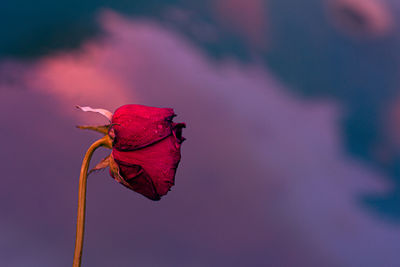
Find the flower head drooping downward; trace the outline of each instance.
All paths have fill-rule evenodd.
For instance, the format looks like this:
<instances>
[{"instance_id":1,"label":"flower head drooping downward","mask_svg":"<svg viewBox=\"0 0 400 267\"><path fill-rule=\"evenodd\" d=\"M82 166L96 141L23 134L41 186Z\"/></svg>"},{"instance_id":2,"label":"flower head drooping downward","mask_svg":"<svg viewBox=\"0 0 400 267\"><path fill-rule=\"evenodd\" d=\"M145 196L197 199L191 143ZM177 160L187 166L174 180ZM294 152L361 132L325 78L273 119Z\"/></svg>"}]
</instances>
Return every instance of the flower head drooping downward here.
<instances>
[{"instance_id":1,"label":"flower head drooping downward","mask_svg":"<svg viewBox=\"0 0 400 267\"><path fill-rule=\"evenodd\" d=\"M152 200L158 200L167 193L174 184L176 170L181 158L180 150L182 142L186 139L182 137L182 128L186 127L184 123L174 123L172 120L175 115L172 109L151 107L140 105L125 105L118 108L114 114L104 109L95 109L88 107L76 106L83 111L100 113L108 119L111 124L99 126L78 126L78 128L92 130L102 133L104 137L92 144L86 153L83 161L80 175L76 242L73 266L77 267L81 265L85 216L87 175L96 170L103 169L109 167L110 173L113 178L128 188ZM112 149L112 153L88 172L89 163L93 153L100 146Z\"/></svg>"},{"instance_id":2,"label":"flower head drooping downward","mask_svg":"<svg viewBox=\"0 0 400 267\"><path fill-rule=\"evenodd\" d=\"M174 184L175 173L181 158L180 150L181 144L184 140L181 129L185 127L185 123L173 123L172 120L175 115L172 109L166 108L158 108L139 105L126 105L117 109L112 117L110 134L113 138L112 153L111 158L116 164L118 171L114 168L110 168L110 172L113 177L127 187L153 200L159 200L161 196L165 195Z\"/></svg>"},{"instance_id":3,"label":"flower head drooping downward","mask_svg":"<svg viewBox=\"0 0 400 267\"><path fill-rule=\"evenodd\" d=\"M119 107L114 113L108 113L103 109L91 109L87 107L78 107L85 111L91 111L100 113L108 117L111 123L109 127L105 126L98 126L90 129L98 131L108 129L108 134L112 141L112 151L111 155L98 165L97 170L106 167L110 167L110 173L113 178L128 188L147 197L152 200L159 200L161 196L165 195L174 184L176 170L180 161L181 155L180 150L182 142L186 139L182 137L182 129L186 125L183 123L174 123L172 120L175 115L172 108L159 108L133 104ZM89 129L89 125L81 128Z\"/></svg>"}]
</instances>

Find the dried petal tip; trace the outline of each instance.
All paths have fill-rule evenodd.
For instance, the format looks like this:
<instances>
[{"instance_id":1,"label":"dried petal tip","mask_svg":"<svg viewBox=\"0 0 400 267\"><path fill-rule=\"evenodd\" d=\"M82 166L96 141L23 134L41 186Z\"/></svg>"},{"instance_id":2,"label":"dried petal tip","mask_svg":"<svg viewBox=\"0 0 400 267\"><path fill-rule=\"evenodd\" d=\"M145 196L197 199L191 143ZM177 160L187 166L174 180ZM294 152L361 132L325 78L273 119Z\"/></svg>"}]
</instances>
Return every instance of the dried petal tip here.
<instances>
[{"instance_id":1,"label":"dried petal tip","mask_svg":"<svg viewBox=\"0 0 400 267\"><path fill-rule=\"evenodd\" d=\"M182 129L187 127L185 123L172 123L173 131L174 136L177 138L179 144L186 140L182 135Z\"/></svg>"},{"instance_id":2,"label":"dried petal tip","mask_svg":"<svg viewBox=\"0 0 400 267\"><path fill-rule=\"evenodd\" d=\"M110 159L111 155L108 156L100 161L97 165L88 172L88 176L89 175L94 172L97 171L102 170L110 166Z\"/></svg>"},{"instance_id":3,"label":"dried petal tip","mask_svg":"<svg viewBox=\"0 0 400 267\"><path fill-rule=\"evenodd\" d=\"M111 121L112 117L113 114L109 111L108 110L99 108L95 109L92 108L87 106L83 107L76 105L76 109L77 108L85 112L93 112L98 113L104 116L110 121Z\"/></svg>"}]
</instances>

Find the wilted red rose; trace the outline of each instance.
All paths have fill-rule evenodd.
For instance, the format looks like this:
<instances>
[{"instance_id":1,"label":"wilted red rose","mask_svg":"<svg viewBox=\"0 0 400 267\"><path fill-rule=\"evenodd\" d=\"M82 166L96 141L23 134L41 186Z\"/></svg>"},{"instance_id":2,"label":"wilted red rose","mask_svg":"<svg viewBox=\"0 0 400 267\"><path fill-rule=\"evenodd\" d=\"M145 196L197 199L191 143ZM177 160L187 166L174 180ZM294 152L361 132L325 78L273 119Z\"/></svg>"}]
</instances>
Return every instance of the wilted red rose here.
<instances>
[{"instance_id":1,"label":"wilted red rose","mask_svg":"<svg viewBox=\"0 0 400 267\"><path fill-rule=\"evenodd\" d=\"M174 184L175 175L181 156L180 152L181 144L185 139L182 136L182 129L186 125L183 123L175 123L171 121L175 115L173 109L149 107L141 105L124 105L117 109L112 117L110 135L113 139L112 152L113 163L115 168L110 167L110 172L113 178L127 187L153 200L159 200L161 196L165 195Z\"/></svg>"},{"instance_id":2,"label":"wilted red rose","mask_svg":"<svg viewBox=\"0 0 400 267\"><path fill-rule=\"evenodd\" d=\"M73 264L74 267L80 267L81 265L84 232L87 177L91 172L109 167L110 173L113 178L127 187L153 200L158 200L169 191L174 184L175 174L181 157L180 150L181 144L184 140L181 129L185 127L185 123L175 123L171 121L175 115L172 109L150 107L139 105L124 105L117 109L114 114L106 109L76 106L81 110L87 112L95 112L101 114L107 118L111 124L94 126L90 125L76 127L103 133L103 137L92 144L87 150L83 159L80 173L76 239ZM111 154L98 163L93 169L88 172L90 161L95 150L100 147L112 148Z\"/></svg>"}]
</instances>

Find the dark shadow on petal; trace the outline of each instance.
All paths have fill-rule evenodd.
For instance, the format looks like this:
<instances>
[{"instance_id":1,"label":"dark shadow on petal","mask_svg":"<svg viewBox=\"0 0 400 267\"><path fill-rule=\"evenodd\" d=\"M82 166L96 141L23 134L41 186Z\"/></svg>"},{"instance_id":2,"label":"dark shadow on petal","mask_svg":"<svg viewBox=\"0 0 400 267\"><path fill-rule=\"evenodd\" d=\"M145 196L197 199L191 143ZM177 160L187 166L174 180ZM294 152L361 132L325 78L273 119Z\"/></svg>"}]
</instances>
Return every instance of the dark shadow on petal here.
<instances>
[{"instance_id":1,"label":"dark shadow on petal","mask_svg":"<svg viewBox=\"0 0 400 267\"><path fill-rule=\"evenodd\" d=\"M149 176L140 165L133 165L135 164L128 165L117 162L119 166L120 170L121 177L124 179L127 184L122 184L132 190L143 195L148 198L152 200L157 201L161 199L160 195L158 194L155 186L152 180Z\"/></svg>"}]
</instances>

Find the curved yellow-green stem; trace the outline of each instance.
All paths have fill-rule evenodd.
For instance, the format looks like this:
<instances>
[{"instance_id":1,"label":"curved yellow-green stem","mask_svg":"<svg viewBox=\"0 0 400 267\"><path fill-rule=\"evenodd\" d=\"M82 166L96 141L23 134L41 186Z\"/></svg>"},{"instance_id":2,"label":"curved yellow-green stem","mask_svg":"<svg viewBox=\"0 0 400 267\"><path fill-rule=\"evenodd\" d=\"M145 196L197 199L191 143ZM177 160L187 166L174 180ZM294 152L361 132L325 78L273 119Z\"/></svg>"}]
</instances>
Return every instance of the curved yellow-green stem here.
<instances>
[{"instance_id":1,"label":"curved yellow-green stem","mask_svg":"<svg viewBox=\"0 0 400 267\"><path fill-rule=\"evenodd\" d=\"M78 201L77 226L75 248L73 263L73 267L80 267L81 265L82 252L84 235L85 220L86 198L87 176L90 161L93 154L96 149L102 146L109 148L113 147L112 146L110 137L107 135L93 143L89 148L86 153L83 160L80 173L79 186Z\"/></svg>"}]
</instances>

